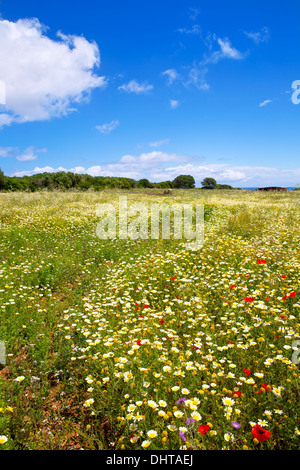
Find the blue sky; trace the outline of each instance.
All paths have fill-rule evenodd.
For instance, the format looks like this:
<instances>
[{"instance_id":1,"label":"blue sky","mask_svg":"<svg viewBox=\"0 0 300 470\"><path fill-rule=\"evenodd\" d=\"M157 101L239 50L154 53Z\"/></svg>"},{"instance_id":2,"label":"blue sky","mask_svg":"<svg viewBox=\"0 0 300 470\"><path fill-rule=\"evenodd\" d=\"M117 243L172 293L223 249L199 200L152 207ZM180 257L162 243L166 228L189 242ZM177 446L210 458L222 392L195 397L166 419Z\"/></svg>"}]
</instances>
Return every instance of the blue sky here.
<instances>
[{"instance_id":1,"label":"blue sky","mask_svg":"<svg viewBox=\"0 0 300 470\"><path fill-rule=\"evenodd\" d=\"M296 0L278 1L151 0L136 1L54 0L50 2L9 0L0 0L0 166L6 175L21 175L63 170L95 175L126 176L137 179L145 177L152 181L173 180L178 174L192 174L199 187L203 178L209 176L235 187L247 187L269 185L295 186L300 183L300 108L297 91L291 85L300 78L300 3Z\"/></svg>"}]
</instances>

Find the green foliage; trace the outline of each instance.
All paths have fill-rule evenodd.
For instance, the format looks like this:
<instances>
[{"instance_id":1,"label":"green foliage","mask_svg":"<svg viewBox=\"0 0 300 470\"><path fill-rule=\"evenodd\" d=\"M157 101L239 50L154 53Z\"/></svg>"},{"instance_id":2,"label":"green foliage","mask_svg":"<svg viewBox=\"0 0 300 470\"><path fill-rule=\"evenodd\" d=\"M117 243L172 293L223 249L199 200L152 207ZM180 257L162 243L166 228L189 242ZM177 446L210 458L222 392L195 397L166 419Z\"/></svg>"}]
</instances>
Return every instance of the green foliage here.
<instances>
[{"instance_id":1,"label":"green foliage","mask_svg":"<svg viewBox=\"0 0 300 470\"><path fill-rule=\"evenodd\" d=\"M215 179L210 177L206 177L201 183L202 187L205 189L215 189L217 185L217 183Z\"/></svg>"},{"instance_id":2,"label":"green foliage","mask_svg":"<svg viewBox=\"0 0 300 470\"><path fill-rule=\"evenodd\" d=\"M215 189L232 189L234 188L230 185L226 184L216 184Z\"/></svg>"},{"instance_id":3,"label":"green foliage","mask_svg":"<svg viewBox=\"0 0 300 470\"><path fill-rule=\"evenodd\" d=\"M138 185L139 187L148 188L152 188L153 186L153 184L149 182L149 180L145 178L140 180L139 179Z\"/></svg>"},{"instance_id":4,"label":"green foliage","mask_svg":"<svg viewBox=\"0 0 300 470\"><path fill-rule=\"evenodd\" d=\"M0 167L0 190L4 188L5 182L5 177L3 172Z\"/></svg>"},{"instance_id":5,"label":"green foliage","mask_svg":"<svg viewBox=\"0 0 300 470\"><path fill-rule=\"evenodd\" d=\"M11 177L5 176L0 168L0 190L12 192L19 191L33 192L41 190L48 191L58 190L63 191L86 191L90 190L99 191L106 189L125 189L129 190L137 188L173 188L173 182L167 181L156 183L151 183L148 179L144 178L137 181L131 178L121 177L97 176L93 176L86 174L78 174L70 172L63 172L49 173L45 172L41 174L19 177L15 176Z\"/></svg>"},{"instance_id":6,"label":"green foliage","mask_svg":"<svg viewBox=\"0 0 300 470\"><path fill-rule=\"evenodd\" d=\"M178 175L173 181L173 187L176 188L186 189L190 189L195 187L195 181L193 176L189 175Z\"/></svg>"}]
</instances>

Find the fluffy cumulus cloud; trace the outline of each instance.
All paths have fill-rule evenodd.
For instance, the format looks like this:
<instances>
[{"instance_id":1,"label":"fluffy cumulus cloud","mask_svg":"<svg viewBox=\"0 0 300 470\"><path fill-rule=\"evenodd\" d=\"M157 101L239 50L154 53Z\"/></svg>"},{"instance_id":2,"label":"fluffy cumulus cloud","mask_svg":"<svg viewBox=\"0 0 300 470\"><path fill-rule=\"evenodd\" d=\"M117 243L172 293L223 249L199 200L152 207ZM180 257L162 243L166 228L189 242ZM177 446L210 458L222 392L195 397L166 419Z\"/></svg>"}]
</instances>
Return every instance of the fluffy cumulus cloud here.
<instances>
[{"instance_id":1,"label":"fluffy cumulus cloud","mask_svg":"<svg viewBox=\"0 0 300 470\"><path fill-rule=\"evenodd\" d=\"M86 101L93 89L105 86L106 80L95 73L100 64L100 53L96 43L87 41L84 37L59 33L54 40L47 36L47 28L42 25L38 19L21 19L15 22L0 19L0 57L1 79L5 84L5 105L0 114L0 127L15 122L25 122L45 120L55 117L60 117L74 111L79 103Z\"/></svg>"},{"instance_id":2,"label":"fluffy cumulus cloud","mask_svg":"<svg viewBox=\"0 0 300 470\"><path fill-rule=\"evenodd\" d=\"M139 155L133 155L127 154L117 161L84 168L85 167L65 168L61 167L55 168L48 166L43 168L37 167L30 171L22 171L14 174L18 176L28 175L46 172L69 171L76 173L89 174L93 176L108 176L127 177L136 179L147 178L151 181L155 182L168 180L172 180L177 176L181 174L188 174L194 176L197 186L201 187L201 181L206 177L214 177L218 183L229 184L235 187L268 186L276 185L281 186L293 186L300 182L300 168L296 169L279 169L275 167L251 166L236 166L224 163L205 163L200 159L196 160L187 155L163 152L155 150L151 152L146 152Z\"/></svg>"}]
</instances>

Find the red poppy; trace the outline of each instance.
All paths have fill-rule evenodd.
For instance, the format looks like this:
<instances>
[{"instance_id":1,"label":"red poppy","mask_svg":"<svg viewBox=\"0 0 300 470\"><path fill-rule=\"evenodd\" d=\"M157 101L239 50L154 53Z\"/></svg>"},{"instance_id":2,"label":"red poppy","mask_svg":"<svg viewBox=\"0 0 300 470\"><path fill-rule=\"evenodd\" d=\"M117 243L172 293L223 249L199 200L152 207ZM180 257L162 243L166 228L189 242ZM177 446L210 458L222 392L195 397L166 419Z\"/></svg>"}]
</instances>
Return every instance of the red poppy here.
<instances>
[{"instance_id":1,"label":"red poppy","mask_svg":"<svg viewBox=\"0 0 300 470\"><path fill-rule=\"evenodd\" d=\"M284 279L286 278L286 275L284 275L280 276Z\"/></svg>"},{"instance_id":2,"label":"red poppy","mask_svg":"<svg viewBox=\"0 0 300 470\"><path fill-rule=\"evenodd\" d=\"M243 369L243 370L247 376L251 374L251 371L246 368Z\"/></svg>"},{"instance_id":3,"label":"red poppy","mask_svg":"<svg viewBox=\"0 0 300 470\"><path fill-rule=\"evenodd\" d=\"M253 302L254 300L254 298L252 297L246 297L245 296L244 301L249 302Z\"/></svg>"},{"instance_id":4,"label":"red poppy","mask_svg":"<svg viewBox=\"0 0 300 470\"><path fill-rule=\"evenodd\" d=\"M164 322L164 319L161 319L160 322L161 326Z\"/></svg>"},{"instance_id":5,"label":"red poppy","mask_svg":"<svg viewBox=\"0 0 300 470\"><path fill-rule=\"evenodd\" d=\"M261 264L266 264L266 260L262 259L256 261L258 262L256 263Z\"/></svg>"},{"instance_id":6,"label":"red poppy","mask_svg":"<svg viewBox=\"0 0 300 470\"><path fill-rule=\"evenodd\" d=\"M208 425L201 425L198 429L198 430L201 434L205 435L209 430L210 429Z\"/></svg>"},{"instance_id":7,"label":"red poppy","mask_svg":"<svg viewBox=\"0 0 300 470\"><path fill-rule=\"evenodd\" d=\"M287 294L285 294L282 298L282 299L284 302L287 298Z\"/></svg>"},{"instance_id":8,"label":"red poppy","mask_svg":"<svg viewBox=\"0 0 300 470\"><path fill-rule=\"evenodd\" d=\"M230 288L232 290L236 288L238 286L234 285L231 285Z\"/></svg>"},{"instance_id":9,"label":"red poppy","mask_svg":"<svg viewBox=\"0 0 300 470\"><path fill-rule=\"evenodd\" d=\"M267 303L270 299L269 295L267 298L266 296L266 301Z\"/></svg>"},{"instance_id":10,"label":"red poppy","mask_svg":"<svg viewBox=\"0 0 300 470\"><path fill-rule=\"evenodd\" d=\"M271 387L266 383L265 383L261 385L263 386L262 387L267 391L271 391Z\"/></svg>"},{"instance_id":11,"label":"red poppy","mask_svg":"<svg viewBox=\"0 0 300 470\"><path fill-rule=\"evenodd\" d=\"M228 342L229 346L230 344L235 345L237 344L233 342L232 342Z\"/></svg>"},{"instance_id":12,"label":"red poppy","mask_svg":"<svg viewBox=\"0 0 300 470\"><path fill-rule=\"evenodd\" d=\"M290 293L290 297L295 297L296 296L296 292L294 291Z\"/></svg>"},{"instance_id":13,"label":"red poppy","mask_svg":"<svg viewBox=\"0 0 300 470\"><path fill-rule=\"evenodd\" d=\"M141 345L141 340L138 340L137 343L137 345Z\"/></svg>"},{"instance_id":14,"label":"red poppy","mask_svg":"<svg viewBox=\"0 0 300 470\"><path fill-rule=\"evenodd\" d=\"M145 309L149 308L149 306L150 305L146 304L144 305L143 306L144 310Z\"/></svg>"},{"instance_id":15,"label":"red poppy","mask_svg":"<svg viewBox=\"0 0 300 470\"><path fill-rule=\"evenodd\" d=\"M241 397L241 392L238 391L234 391L232 394L232 396L236 396L235 395L239 397L240 395Z\"/></svg>"},{"instance_id":16,"label":"red poppy","mask_svg":"<svg viewBox=\"0 0 300 470\"><path fill-rule=\"evenodd\" d=\"M171 280L175 280L176 278L175 277L171 277Z\"/></svg>"},{"instance_id":17,"label":"red poppy","mask_svg":"<svg viewBox=\"0 0 300 470\"><path fill-rule=\"evenodd\" d=\"M176 293L176 298L179 299L179 295L177 294Z\"/></svg>"},{"instance_id":18,"label":"red poppy","mask_svg":"<svg viewBox=\"0 0 300 470\"><path fill-rule=\"evenodd\" d=\"M268 440L270 436L270 431L264 429L258 424L256 424L252 429L252 434L254 438L261 442Z\"/></svg>"}]
</instances>

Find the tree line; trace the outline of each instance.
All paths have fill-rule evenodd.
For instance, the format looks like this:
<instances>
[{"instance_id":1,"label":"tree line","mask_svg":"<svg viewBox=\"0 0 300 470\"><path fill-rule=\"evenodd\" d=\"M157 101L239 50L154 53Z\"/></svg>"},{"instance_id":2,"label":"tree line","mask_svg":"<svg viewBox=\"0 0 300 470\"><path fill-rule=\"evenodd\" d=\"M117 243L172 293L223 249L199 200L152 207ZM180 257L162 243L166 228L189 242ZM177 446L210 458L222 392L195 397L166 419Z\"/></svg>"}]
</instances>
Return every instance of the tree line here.
<instances>
[{"instance_id":1,"label":"tree line","mask_svg":"<svg viewBox=\"0 0 300 470\"><path fill-rule=\"evenodd\" d=\"M195 188L195 181L193 176L189 175L179 175L172 181L165 181L157 183L150 182L148 179L144 178L137 180L125 177L93 176L86 174L80 174L69 172L46 172L29 176L5 176L0 168L0 191L22 191L33 192L41 190L79 190L84 191L91 190L100 191L106 189L126 189L151 188L174 189L178 188L183 189L190 189ZM213 178L205 178L202 182L202 189L234 189L228 185L218 185Z\"/></svg>"}]
</instances>

